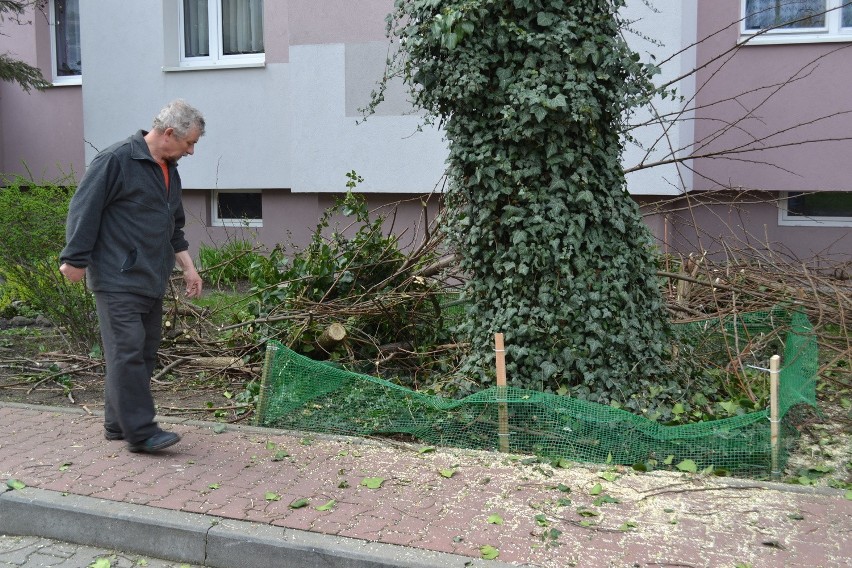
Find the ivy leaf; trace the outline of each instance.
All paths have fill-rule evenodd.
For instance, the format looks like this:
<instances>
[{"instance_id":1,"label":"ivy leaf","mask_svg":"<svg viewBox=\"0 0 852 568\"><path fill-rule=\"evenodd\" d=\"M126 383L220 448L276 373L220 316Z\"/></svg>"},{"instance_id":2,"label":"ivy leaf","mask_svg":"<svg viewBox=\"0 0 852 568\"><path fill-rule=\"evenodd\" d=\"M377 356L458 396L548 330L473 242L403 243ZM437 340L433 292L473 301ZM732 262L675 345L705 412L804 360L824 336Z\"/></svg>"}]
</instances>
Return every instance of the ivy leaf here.
<instances>
[{"instance_id":1,"label":"ivy leaf","mask_svg":"<svg viewBox=\"0 0 852 568\"><path fill-rule=\"evenodd\" d=\"M72 464L72 462L63 462L59 467L59 471L67 471Z\"/></svg>"},{"instance_id":2,"label":"ivy leaf","mask_svg":"<svg viewBox=\"0 0 852 568\"><path fill-rule=\"evenodd\" d=\"M493 560L499 556L499 550L491 545L484 545L480 549L481 558L487 560Z\"/></svg>"},{"instance_id":3,"label":"ivy leaf","mask_svg":"<svg viewBox=\"0 0 852 568\"><path fill-rule=\"evenodd\" d=\"M310 500L306 498L302 498L293 501L289 504L289 508L294 509L299 509L304 507L310 504Z\"/></svg>"},{"instance_id":4,"label":"ivy leaf","mask_svg":"<svg viewBox=\"0 0 852 568\"><path fill-rule=\"evenodd\" d=\"M208 485L208 488L213 490L221 488L219 483L212 483Z\"/></svg>"},{"instance_id":5,"label":"ivy leaf","mask_svg":"<svg viewBox=\"0 0 852 568\"><path fill-rule=\"evenodd\" d=\"M488 523L498 525L502 525L504 521L503 522L503 518L499 515L495 514L488 516L487 521Z\"/></svg>"},{"instance_id":6,"label":"ivy leaf","mask_svg":"<svg viewBox=\"0 0 852 568\"><path fill-rule=\"evenodd\" d=\"M279 501L280 499L280 495L274 492L266 492L265 495L265 500L268 501Z\"/></svg>"},{"instance_id":7,"label":"ivy leaf","mask_svg":"<svg viewBox=\"0 0 852 568\"><path fill-rule=\"evenodd\" d=\"M686 459L675 465L675 467L680 470L685 472L696 473L698 469L696 463L690 459Z\"/></svg>"},{"instance_id":8,"label":"ivy leaf","mask_svg":"<svg viewBox=\"0 0 852 568\"><path fill-rule=\"evenodd\" d=\"M670 465L673 463L674 455L668 455L663 462L666 465Z\"/></svg>"},{"instance_id":9,"label":"ivy leaf","mask_svg":"<svg viewBox=\"0 0 852 568\"><path fill-rule=\"evenodd\" d=\"M600 514L595 511L585 508L579 508L577 511L578 514L583 517L593 517L600 516L598 515Z\"/></svg>"},{"instance_id":10,"label":"ivy leaf","mask_svg":"<svg viewBox=\"0 0 852 568\"><path fill-rule=\"evenodd\" d=\"M593 503L596 507L604 504L614 503L616 504L621 502L616 498L614 498L608 495L603 495L595 499Z\"/></svg>"},{"instance_id":11,"label":"ivy leaf","mask_svg":"<svg viewBox=\"0 0 852 568\"><path fill-rule=\"evenodd\" d=\"M433 452L435 452L436 448L431 446L428 446L421 448L418 450L418 454L423 454Z\"/></svg>"},{"instance_id":12,"label":"ivy leaf","mask_svg":"<svg viewBox=\"0 0 852 568\"><path fill-rule=\"evenodd\" d=\"M638 527L637 523L633 521L628 521L624 523L619 527L619 530L624 531L628 531Z\"/></svg>"},{"instance_id":13,"label":"ivy leaf","mask_svg":"<svg viewBox=\"0 0 852 568\"><path fill-rule=\"evenodd\" d=\"M847 490L844 495L844 498L848 500L852 500L852 489L848 490Z\"/></svg>"},{"instance_id":14,"label":"ivy leaf","mask_svg":"<svg viewBox=\"0 0 852 568\"><path fill-rule=\"evenodd\" d=\"M289 457L289 453L283 450L278 450L271 459L272 462L282 461L284 458Z\"/></svg>"},{"instance_id":15,"label":"ivy leaf","mask_svg":"<svg viewBox=\"0 0 852 568\"><path fill-rule=\"evenodd\" d=\"M598 476L599 477L611 482L615 481L619 477L617 473L611 471L607 471L605 472L599 473Z\"/></svg>"},{"instance_id":16,"label":"ivy leaf","mask_svg":"<svg viewBox=\"0 0 852 568\"><path fill-rule=\"evenodd\" d=\"M97 559L90 564L88 568L111 568L111 562L108 558L102 557Z\"/></svg>"},{"instance_id":17,"label":"ivy leaf","mask_svg":"<svg viewBox=\"0 0 852 568\"><path fill-rule=\"evenodd\" d=\"M365 477L360 484L370 489L377 489L381 487L385 480L384 478L380 477Z\"/></svg>"},{"instance_id":18,"label":"ivy leaf","mask_svg":"<svg viewBox=\"0 0 852 568\"><path fill-rule=\"evenodd\" d=\"M456 470L454 469L443 469L439 471L440 475L446 478L451 478L456 474Z\"/></svg>"},{"instance_id":19,"label":"ivy leaf","mask_svg":"<svg viewBox=\"0 0 852 568\"><path fill-rule=\"evenodd\" d=\"M26 487L25 483L16 479L9 479L6 483L7 487L13 490L20 490Z\"/></svg>"},{"instance_id":20,"label":"ivy leaf","mask_svg":"<svg viewBox=\"0 0 852 568\"><path fill-rule=\"evenodd\" d=\"M598 483L594 486L593 486L589 492L590 495L599 495L602 491L602 484Z\"/></svg>"},{"instance_id":21,"label":"ivy leaf","mask_svg":"<svg viewBox=\"0 0 852 568\"><path fill-rule=\"evenodd\" d=\"M336 505L337 501L332 499L323 505L314 508L318 511L328 511L330 510Z\"/></svg>"},{"instance_id":22,"label":"ivy leaf","mask_svg":"<svg viewBox=\"0 0 852 568\"><path fill-rule=\"evenodd\" d=\"M271 441L267 441L266 444L266 449L269 450L274 450L277 448L277 444L276 443Z\"/></svg>"}]
</instances>

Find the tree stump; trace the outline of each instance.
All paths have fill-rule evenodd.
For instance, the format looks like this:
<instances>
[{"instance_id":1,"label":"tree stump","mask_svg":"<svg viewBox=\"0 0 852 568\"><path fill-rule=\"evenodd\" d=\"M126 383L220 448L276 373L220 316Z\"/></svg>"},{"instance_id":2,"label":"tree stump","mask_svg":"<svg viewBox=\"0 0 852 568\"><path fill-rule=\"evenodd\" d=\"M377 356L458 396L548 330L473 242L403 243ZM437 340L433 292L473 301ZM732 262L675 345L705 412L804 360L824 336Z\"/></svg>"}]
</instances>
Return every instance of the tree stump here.
<instances>
[{"instance_id":1,"label":"tree stump","mask_svg":"<svg viewBox=\"0 0 852 568\"><path fill-rule=\"evenodd\" d=\"M324 353L329 354L346 338L347 332L344 326L338 323L331 323L317 339L316 342L318 346Z\"/></svg>"}]
</instances>

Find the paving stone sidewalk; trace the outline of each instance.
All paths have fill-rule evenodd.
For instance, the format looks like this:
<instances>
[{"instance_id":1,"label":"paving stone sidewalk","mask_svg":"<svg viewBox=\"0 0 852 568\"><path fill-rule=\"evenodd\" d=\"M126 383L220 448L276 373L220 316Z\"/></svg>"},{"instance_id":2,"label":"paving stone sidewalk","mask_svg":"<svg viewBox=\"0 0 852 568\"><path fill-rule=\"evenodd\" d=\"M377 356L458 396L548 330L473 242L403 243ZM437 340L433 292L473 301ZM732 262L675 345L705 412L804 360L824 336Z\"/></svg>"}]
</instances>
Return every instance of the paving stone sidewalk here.
<instances>
[{"instance_id":1,"label":"paving stone sidewalk","mask_svg":"<svg viewBox=\"0 0 852 568\"><path fill-rule=\"evenodd\" d=\"M221 432L211 423L160 420L162 425L182 435L181 443L157 455L130 454L123 443L104 440L101 417L61 409L0 403L0 480L19 479L28 489L0 494L0 530L8 531L13 495L19 493L15 507L33 495L66 496L103 504L106 527L111 503L162 513L196 515L210 524L238 522L263 529L265 535L335 537L339 543L370 543L390 547L381 549L455 555L436 557L434 566L492 566L502 564L551 568L571 566L586 568L687 566L694 567L843 567L852 565L852 504L841 491L662 472L639 474L628 468L580 466L558 469L520 456L453 449L428 449L415 445L231 426ZM431 565L421 558L420 564L389 561L371 566ZM481 560L482 551L500 554L492 561ZM268 547L255 547L257 555L268 554Z\"/></svg>"}]
</instances>

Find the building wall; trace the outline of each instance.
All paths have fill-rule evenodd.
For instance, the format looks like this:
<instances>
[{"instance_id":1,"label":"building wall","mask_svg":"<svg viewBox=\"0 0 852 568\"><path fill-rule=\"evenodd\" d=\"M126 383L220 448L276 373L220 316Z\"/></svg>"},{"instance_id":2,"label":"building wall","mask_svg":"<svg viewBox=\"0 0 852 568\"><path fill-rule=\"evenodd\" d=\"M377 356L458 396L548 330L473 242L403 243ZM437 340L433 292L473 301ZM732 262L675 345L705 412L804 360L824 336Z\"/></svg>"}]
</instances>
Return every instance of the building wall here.
<instances>
[{"instance_id":1,"label":"building wall","mask_svg":"<svg viewBox=\"0 0 852 568\"><path fill-rule=\"evenodd\" d=\"M718 0L698 4L698 37L713 37L698 44L698 62L703 68L698 74L696 129L696 150L698 154L718 152L728 149L755 149L730 155L696 160L695 189L738 188L783 191L843 191L852 189L852 171L849 166L852 153L852 140L846 139L852 131L852 50L852 43L808 43L736 46L741 40L738 26L741 0Z\"/></svg>"},{"instance_id":2,"label":"building wall","mask_svg":"<svg viewBox=\"0 0 852 568\"><path fill-rule=\"evenodd\" d=\"M655 98L650 108L641 110L629 120L632 125L645 125L629 132L635 141L627 141L622 161L627 171L628 190L633 196L656 195L677 195L693 187L691 164L670 163L672 159L681 158L688 155L693 135L692 114L688 105L683 104L678 97L690 101L695 92L695 77L687 73L696 67L696 54L695 45L697 30L696 23L698 0L684 0L677 2L628 2L621 12L623 18L631 23L625 36L632 49L641 55L644 62L659 65L659 74L654 77L656 85L663 85L685 76L673 85L677 92L677 97Z\"/></svg>"},{"instance_id":3,"label":"building wall","mask_svg":"<svg viewBox=\"0 0 852 568\"><path fill-rule=\"evenodd\" d=\"M846 227L821 227L779 226L778 194L771 192L748 192L708 191L664 201L648 200L643 203L648 218L656 219L658 242L662 250L682 255L707 253L710 258L717 261L738 259L755 261L765 259L771 262L773 258L782 263L805 263L815 267L827 267L852 262L852 232Z\"/></svg>"},{"instance_id":4,"label":"building wall","mask_svg":"<svg viewBox=\"0 0 852 568\"><path fill-rule=\"evenodd\" d=\"M181 97L204 111L209 129L193 156L180 161L193 253L200 243L232 238L234 230L210 226L213 189L262 189L265 226L250 231L251 241L306 244L323 209L346 186L346 173L354 170L365 179L357 189L368 194L373 205L442 191L446 142L437 128L422 127L422 117L412 115L403 86L394 82L376 113L364 121L361 112L382 74L390 45L385 35L385 16L392 8L393 0L266 0L264 17L266 61L264 67L205 70L176 70L178 0L127 2L81 0L84 71L83 87L59 87L26 96L18 87L0 83L0 171L27 173L16 165L26 160L35 177L51 179L73 170L78 178L96 152L142 128L149 129L153 115L169 100ZM705 2L686 0L673 5L630 2L621 15L631 22L627 39L646 61L661 63L660 83L688 75L675 86L682 99L656 100L653 112L634 116L633 123L652 122L653 113L680 117L667 128L652 124L631 133L639 143L627 145L624 157L629 191L646 203L692 191L733 187L779 190L847 189L850 177L846 165L849 142L800 145L758 152L744 160L703 159L690 163L647 166L687 154L695 137L698 153L740 144L749 136L758 137L846 108L850 59L843 44L743 47L719 64L710 60L737 45L740 0ZM49 71L50 64L50 30L44 17L34 13L34 25L26 29L4 25L0 45ZM789 241L803 253L819 250L840 231L779 227L775 207L765 203L745 205L756 213L736 218L764 221L774 240ZM660 214L647 218L654 233L669 249L707 246L704 241L673 236L687 233L690 219ZM782 143L816 137L845 137L852 126L845 114L775 138ZM762 102L757 89L801 69L808 79L789 83ZM708 143L720 121L732 122L746 105L757 109L741 123ZM396 226L417 223L419 208L402 207ZM722 214L701 207L695 215L713 227Z\"/></svg>"},{"instance_id":5,"label":"building wall","mask_svg":"<svg viewBox=\"0 0 852 568\"><path fill-rule=\"evenodd\" d=\"M33 180L65 183L69 175L77 179L85 169L82 111L82 92L80 86L56 86L41 92L33 90L27 93L16 84L8 82L0 82L0 174L17 175ZM31 6L21 20L30 23L19 25L8 18L0 24L0 53L8 53L30 65L40 68L44 77L51 81L51 65L50 29L45 13Z\"/></svg>"}]
</instances>

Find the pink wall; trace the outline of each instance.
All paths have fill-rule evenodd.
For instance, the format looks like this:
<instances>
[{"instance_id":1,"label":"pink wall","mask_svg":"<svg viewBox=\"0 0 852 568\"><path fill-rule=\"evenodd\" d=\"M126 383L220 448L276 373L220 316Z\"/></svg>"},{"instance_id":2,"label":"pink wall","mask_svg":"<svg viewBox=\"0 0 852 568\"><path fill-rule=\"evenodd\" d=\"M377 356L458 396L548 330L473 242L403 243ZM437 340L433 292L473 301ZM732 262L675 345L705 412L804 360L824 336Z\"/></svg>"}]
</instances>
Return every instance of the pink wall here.
<instances>
[{"instance_id":1,"label":"pink wall","mask_svg":"<svg viewBox=\"0 0 852 568\"><path fill-rule=\"evenodd\" d=\"M29 95L16 84L0 81L0 173L19 175L37 180L58 181L71 174L78 180L84 170L84 146L82 118L82 91L80 86L52 87L43 92L31 90ZM49 29L44 15L40 12L30 12L25 19L32 21L32 25L18 25L7 20L2 23L2 31L4 35L0 35L0 52L12 52L13 56L41 69L44 76L50 78L51 55Z\"/></svg>"},{"instance_id":2,"label":"pink wall","mask_svg":"<svg viewBox=\"0 0 852 568\"><path fill-rule=\"evenodd\" d=\"M322 213L334 205L337 194L293 194L286 190L277 189L264 191L263 198L264 227L256 228L210 227L211 192L206 190L188 190L184 192L184 204L188 217L185 232L190 244L190 253L195 257L201 242L210 245L217 243L221 244L234 239L260 243L271 249L277 244L288 246L304 247L309 243ZM404 248L420 242L423 237L424 211L420 200L428 201L427 216L429 222L433 221L439 210L439 199L434 196L415 196L408 194L368 194L367 198L370 209L381 208L388 216L395 208L394 227L396 234L401 234L400 245Z\"/></svg>"},{"instance_id":3,"label":"pink wall","mask_svg":"<svg viewBox=\"0 0 852 568\"><path fill-rule=\"evenodd\" d=\"M742 258L746 256L754 260L761 254L771 251L787 261L801 261L820 268L852 261L852 231L845 227L820 227L780 226L778 220L778 195L766 192L746 192L714 191L702 193L693 193L686 197L656 201L652 199L641 200L643 212L652 228L661 250L684 255L706 251L711 258L722 260L732 253Z\"/></svg>"},{"instance_id":4,"label":"pink wall","mask_svg":"<svg viewBox=\"0 0 852 568\"><path fill-rule=\"evenodd\" d=\"M330 43L354 43L385 40L385 16L393 10L393 0L289 0L290 45Z\"/></svg>"},{"instance_id":5,"label":"pink wall","mask_svg":"<svg viewBox=\"0 0 852 568\"><path fill-rule=\"evenodd\" d=\"M266 1L264 5L264 44L266 63L289 63L290 22L289 9L289 2Z\"/></svg>"},{"instance_id":6,"label":"pink wall","mask_svg":"<svg viewBox=\"0 0 852 568\"><path fill-rule=\"evenodd\" d=\"M695 189L735 188L777 190L845 190L852 187L852 113L852 43L837 43L745 46L731 51L740 39L738 24L741 0L718 0L698 3L698 38L713 37L698 44L698 64L710 63L696 75L698 85L696 126L697 154L742 147L757 150L733 155L728 159L720 157L697 160ZM823 121L820 117L843 113ZM848 139L829 142L824 139ZM801 144L808 140L822 142Z\"/></svg>"}]
</instances>

